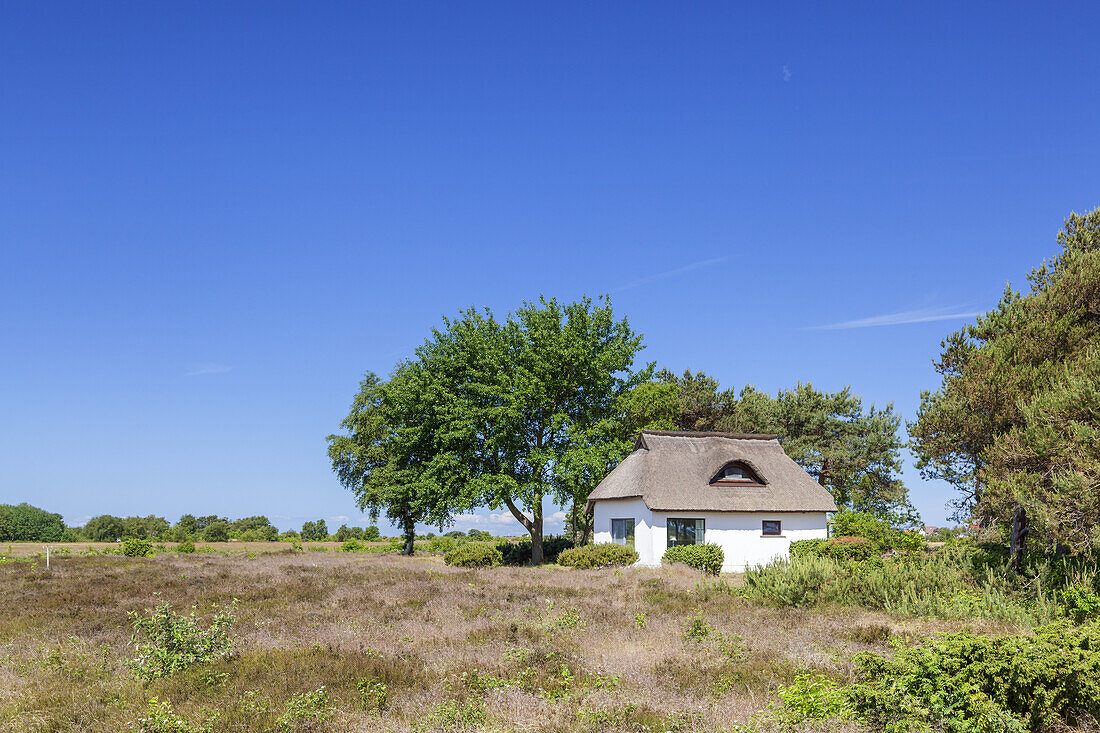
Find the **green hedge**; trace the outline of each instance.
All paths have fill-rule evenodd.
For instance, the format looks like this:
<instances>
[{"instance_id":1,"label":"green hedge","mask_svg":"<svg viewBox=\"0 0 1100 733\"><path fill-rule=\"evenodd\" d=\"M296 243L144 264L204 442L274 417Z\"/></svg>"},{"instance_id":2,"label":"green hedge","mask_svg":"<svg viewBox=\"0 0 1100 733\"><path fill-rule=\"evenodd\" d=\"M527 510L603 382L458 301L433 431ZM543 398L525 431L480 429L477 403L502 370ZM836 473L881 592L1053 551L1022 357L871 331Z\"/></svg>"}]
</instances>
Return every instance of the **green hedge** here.
<instances>
[{"instance_id":1,"label":"green hedge","mask_svg":"<svg viewBox=\"0 0 1100 733\"><path fill-rule=\"evenodd\" d=\"M699 570L715 575L719 574L724 561L724 553L718 545L708 544L697 544L693 545L681 545L668 548L663 557L664 562L679 562Z\"/></svg>"},{"instance_id":2,"label":"green hedge","mask_svg":"<svg viewBox=\"0 0 1100 733\"><path fill-rule=\"evenodd\" d=\"M503 560L501 553L494 545L482 542L468 542L447 553L444 557L445 563L452 566L477 568L484 567L493 567L501 565Z\"/></svg>"},{"instance_id":3,"label":"green hedge","mask_svg":"<svg viewBox=\"0 0 1100 733\"><path fill-rule=\"evenodd\" d=\"M800 540L791 543L790 552L792 557L816 556L823 557L844 561L860 561L873 558L881 553L877 545L866 537L848 536L840 536L826 540L822 539Z\"/></svg>"},{"instance_id":4,"label":"green hedge","mask_svg":"<svg viewBox=\"0 0 1100 733\"><path fill-rule=\"evenodd\" d=\"M497 549L501 551L504 565L523 565L530 564L532 544L530 540L523 540L516 542L502 541L496 544ZM572 548L573 544L571 539L561 536L545 536L543 540L543 561L547 563L557 562L559 556L562 551Z\"/></svg>"},{"instance_id":5,"label":"green hedge","mask_svg":"<svg viewBox=\"0 0 1100 733\"><path fill-rule=\"evenodd\" d=\"M608 543L606 544L595 544L563 550L558 556L557 560L558 564L569 567L585 569L603 567L627 566L637 562L639 556L637 552L630 548L623 545Z\"/></svg>"},{"instance_id":6,"label":"green hedge","mask_svg":"<svg viewBox=\"0 0 1100 733\"><path fill-rule=\"evenodd\" d=\"M937 637L922 646L900 648L891 659L868 653L857 655L856 682L846 690L857 714L876 730L892 731L941 730L953 733L996 731L1041 731L1064 730L1100 719L1100 625L1095 623L1072 629L1065 622L1036 628L1034 633L996 638L960 633Z\"/></svg>"},{"instance_id":7,"label":"green hedge","mask_svg":"<svg viewBox=\"0 0 1100 733\"><path fill-rule=\"evenodd\" d=\"M187 539L177 545L176 552L186 554L194 553L196 549L194 542L189 539Z\"/></svg>"},{"instance_id":8,"label":"green hedge","mask_svg":"<svg viewBox=\"0 0 1100 733\"><path fill-rule=\"evenodd\" d=\"M122 552L125 556L136 557L142 557L151 556L153 552L152 544L149 540L134 538L125 539L122 545Z\"/></svg>"}]
</instances>

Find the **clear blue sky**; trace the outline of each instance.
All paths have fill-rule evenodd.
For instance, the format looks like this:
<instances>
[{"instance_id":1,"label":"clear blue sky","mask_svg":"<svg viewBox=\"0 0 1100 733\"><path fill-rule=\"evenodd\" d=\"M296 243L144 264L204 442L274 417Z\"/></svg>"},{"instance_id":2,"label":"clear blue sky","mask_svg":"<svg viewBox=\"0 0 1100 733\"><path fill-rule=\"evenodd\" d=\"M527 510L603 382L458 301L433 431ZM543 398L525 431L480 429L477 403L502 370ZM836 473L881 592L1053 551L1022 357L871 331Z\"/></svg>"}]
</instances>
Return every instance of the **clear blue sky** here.
<instances>
[{"instance_id":1,"label":"clear blue sky","mask_svg":"<svg viewBox=\"0 0 1100 733\"><path fill-rule=\"evenodd\" d=\"M646 338L644 358L675 369L704 369L728 385L752 383L771 391L806 380L829 390L848 385L876 405L890 401L911 420L922 389L937 384L930 360L963 314L985 309L1054 249L1064 215L1100 205L1100 8L1096 4L928 3L631 3L5 3L0 10L0 502L30 501L78 522L92 514L264 513L283 528L324 516L332 527L360 515L329 469L323 438L338 427L364 370L386 374L445 316L474 304L503 313L543 293L565 299L605 292ZM907 455L906 479L926 522L943 524L949 488L920 481ZM483 514L481 527L519 533L518 523L495 524Z\"/></svg>"}]
</instances>

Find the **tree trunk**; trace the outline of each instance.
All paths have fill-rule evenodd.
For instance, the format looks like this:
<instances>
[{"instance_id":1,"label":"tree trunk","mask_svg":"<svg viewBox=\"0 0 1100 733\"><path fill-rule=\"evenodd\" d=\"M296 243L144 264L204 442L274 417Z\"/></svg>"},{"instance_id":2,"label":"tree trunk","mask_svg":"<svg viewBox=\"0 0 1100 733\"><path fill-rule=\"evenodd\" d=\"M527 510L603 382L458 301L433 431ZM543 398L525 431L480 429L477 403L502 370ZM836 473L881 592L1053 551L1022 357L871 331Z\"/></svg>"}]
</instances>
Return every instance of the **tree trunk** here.
<instances>
[{"instance_id":1,"label":"tree trunk","mask_svg":"<svg viewBox=\"0 0 1100 733\"><path fill-rule=\"evenodd\" d=\"M1022 572L1023 555L1026 550L1029 529L1026 513L1023 507L1017 503L1014 510L1010 541L1010 552L1011 556L1010 567L1017 572Z\"/></svg>"},{"instance_id":2,"label":"tree trunk","mask_svg":"<svg viewBox=\"0 0 1100 733\"><path fill-rule=\"evenodd\" d=\"M541 492L535 499L535 507L533 511L533 519L528 519L508 495L504 497L504 502L514 516L530 533L532 541L532 565L542 564L543 556L543 542L542 529L543 525L542 508L542 497Z\"/></svg>"},{"instance_id":3,"label":"tree trunk","mask_svg":"<svg viewBox=\"0 0 1100 733\"><path fill-rule=\"evenodd\" d=\"M575 497L574 498L572 508L572 539L574 548L579 546L578 531L578 523L577 501Z\"/></svg>"},{"instance_id":4,"label":"tree trunk","mask_svg":"<svg viewBox=\"0 0 1100 733\"><path fill-rule=\"evenodd\" d=\"M535 529L532 533L532 552L531 559L532 565L541 565L544 559L543 546L543 512L540 500L535 507L533 513L534 519L533 524Z\"/></svg>"},{"instance_id":5,"label":"tree trunk","mask_svg":"<svg viewBox=\"0 0 1100 733\"><path fill-rule=\"evenodd\" d=\"M826 480L828 473L829 461L827 457L823 458L821 467L819 471L818 480L819 484L824 487L826 484Z\"/></svg>"},{"instance_id":6,"label":"tree trunk","mask_svg":"<svg viewBox=\"0 0 1100 733\"><path fill-rule=\"evenodd\" d=\"M409 556L414 555L415 545L415 523L409 514L403 518L403 527L404 547L401 554Z\"/></svg>"}]
</instances>

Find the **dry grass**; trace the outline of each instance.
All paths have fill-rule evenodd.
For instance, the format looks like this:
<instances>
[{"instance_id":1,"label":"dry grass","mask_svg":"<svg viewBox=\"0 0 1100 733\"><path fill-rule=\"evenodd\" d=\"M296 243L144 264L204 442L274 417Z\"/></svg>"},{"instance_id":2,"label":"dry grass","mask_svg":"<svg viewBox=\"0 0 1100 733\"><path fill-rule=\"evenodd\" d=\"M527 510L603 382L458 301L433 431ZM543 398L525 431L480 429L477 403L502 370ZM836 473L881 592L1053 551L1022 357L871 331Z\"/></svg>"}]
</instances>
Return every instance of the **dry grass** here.
<instances>
[{"instance_id":1,"label":"dry grass","mask_svg":"<svg viewBox=\"0 0 1100 733\"><path fill-rule=\"evenodd\" d=\"M439 557L315 552L165 555L149 558L59 556L47 572L41 562L0 563L0 731L117 731L130 729L152 698L166 701L198 730L207 722L211 731L396 731L456 729L518 731L658 730L729 731L769 704L776 689L807 668L846 679L854 652L883 647L890 634L925 634L959 627L947 621L908 621L859 610L814 611L761 607L724 591L701 588L697 574L675 570L577 571L555 567L463 570L444 567ZM142 686L121 664L131 653L127 614L167 601L180 611L194 606L201 616L237 599L238 655ZM324 686L328 696L329 720L278 723L292 697ZM367 688L386 687L385 708L356 688L362 680ZM684 638L693 616L703 623L695 638Z\"/></svg>"}]
</instances>

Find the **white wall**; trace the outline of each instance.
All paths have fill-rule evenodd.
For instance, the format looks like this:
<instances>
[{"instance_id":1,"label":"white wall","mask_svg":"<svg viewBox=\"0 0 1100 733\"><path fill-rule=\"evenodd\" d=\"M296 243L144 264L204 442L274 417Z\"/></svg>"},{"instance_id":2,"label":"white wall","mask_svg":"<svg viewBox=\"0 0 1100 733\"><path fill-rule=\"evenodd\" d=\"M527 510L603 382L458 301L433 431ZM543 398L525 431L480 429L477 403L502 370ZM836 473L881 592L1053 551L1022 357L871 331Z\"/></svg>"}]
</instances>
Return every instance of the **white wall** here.
<instances>
[{"instance_id":1,"label":"white wall","mask_svg":"<svg viewBox=\"0 0 1100 733\"><path fill-rule=\"evenodd\" d=\"M662 528L660 552L655 554L655 547L652 537L653 521L652 514L641 498L627 499L601 500L595 503L593 513L595 543L612 543L611 526L611 519L635 518L635 549L639 554L638 565L648 567L659 567L664 550L664 536Z\"/></svg>"},{"instance_id":2,"label":"white wall","mask_svg":"<svg viewBox=\"0 0 1100 733\"><path fill-rule=\"evenodd\" d=\"M741 572L750 566L764 564L774 559L788 556L790 543L797 540L827 538L826 514L822 512L812 513L778 512L651 512L641 499L599 500L594 505L594 538L596 543L611 542L611 518L635 518L635 548L639 554L638 566L659 567L667 545L666 522L667 518L705 519L705 542L721 546L724 553L723 572ZM782 534L777 537L764 537L761 531L761 520L779 520L782 524Z\"/></svg>"}]
</instances>

